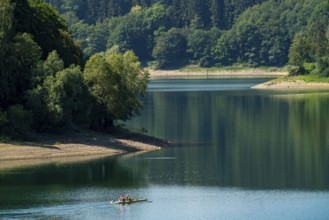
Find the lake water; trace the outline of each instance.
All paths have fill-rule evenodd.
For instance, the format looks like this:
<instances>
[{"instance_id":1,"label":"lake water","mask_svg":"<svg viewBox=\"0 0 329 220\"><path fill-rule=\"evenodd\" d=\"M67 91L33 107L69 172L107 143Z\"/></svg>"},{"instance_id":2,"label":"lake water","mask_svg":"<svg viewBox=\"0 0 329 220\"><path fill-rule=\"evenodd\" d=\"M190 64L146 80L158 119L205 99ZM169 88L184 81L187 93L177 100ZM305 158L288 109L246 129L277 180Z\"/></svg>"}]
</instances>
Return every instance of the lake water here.
<instances>
[{"instance_id":1,"label":"lake water","mask_svg":"<svg viewBox=\"0 0 329 220\"><path fill-rule=\"evenodd\" d=\"M52 163L47 165L5 170L0 170L0 219L169 219L329 219L329 91L261 91L249 89L254 85L269 79L194 79L192 80L156 80L150 82L149 91L144 100L145 106L141 116L127 123L127 127L137 130L147 130L149 135L167 139L172 143L172 147L151 153L113 157L75 164L60 164ZM126 205L112 205L108 202L127 192L133 197L148 198L149 202Z\"/></svg>"}]
</instances>

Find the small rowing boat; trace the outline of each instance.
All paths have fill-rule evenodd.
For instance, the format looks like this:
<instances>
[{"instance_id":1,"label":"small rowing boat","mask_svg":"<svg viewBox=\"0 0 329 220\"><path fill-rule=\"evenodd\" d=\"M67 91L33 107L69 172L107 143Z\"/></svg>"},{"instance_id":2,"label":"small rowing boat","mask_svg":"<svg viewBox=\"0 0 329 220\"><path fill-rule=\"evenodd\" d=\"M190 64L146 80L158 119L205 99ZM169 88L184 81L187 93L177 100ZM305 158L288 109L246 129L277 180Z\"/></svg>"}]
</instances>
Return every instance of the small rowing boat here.
<instances>
[{"instance_id":1,"label":"small rowing boat","mask_svg":"<svg viewBox=\"0 0 329 220\"><path fill-rule=\"evenodd\" d=\"M144 199L132 199L128 201L111 201L111 204L123 204L121 205L128 204L142 202L146 202L147 200L147 198L142 198Z\"/></svg>"}]
</instances>

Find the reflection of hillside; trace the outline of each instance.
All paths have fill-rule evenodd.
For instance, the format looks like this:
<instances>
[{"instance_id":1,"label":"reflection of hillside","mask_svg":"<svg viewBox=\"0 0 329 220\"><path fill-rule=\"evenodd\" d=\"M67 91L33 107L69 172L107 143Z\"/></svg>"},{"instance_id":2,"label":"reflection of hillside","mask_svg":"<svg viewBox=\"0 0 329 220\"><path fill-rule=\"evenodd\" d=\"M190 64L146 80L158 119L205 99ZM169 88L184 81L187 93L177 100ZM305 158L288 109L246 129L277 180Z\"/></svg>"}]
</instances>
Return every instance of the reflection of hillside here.
<instances>
[{"instance_id":1,"label":"reflection of hillside","mask_svg":"<svg viewBox=\"0 0 329 220\"><path fill-rule=\"evenodd\" d=\"M131 122L130 126L144 126L151 135L168 139L183 147L199 146L199 148L184 149L184 153L177 147L174 154L179 156L180 160L170 162L170 167L176 171L175 177L177 182L188 183L187 178L195 178L196 183L259 188L292 188L329 189L329 174L326 170L329 164L328 160L329 156L329 113L329 93L310 93L294 95L277 95L252 92L248 94L220 92L195 92L165 93L155 92L150 94L146 101L146 109L141 117ZM166 172L168 164L156 163L156 172Z\"/></svg>"},{"instance_id":2,"label":"reflection of hillside","mask_svg":"<svg viewBox=\"0 0 329 220\"><path fill-rule=\"evenodd\" d=\"M145 180L142 172L146 168L141 165L132 169L123 165L119 158L108 158L89 162L70 164L58 165L54 164L43 166L39 166L22 169L11 170L7 172L5 171L1 171L0 176L0 192L1 198L0 203L0 207L6 207L16 201L21 204L22 200L18 201L12 196L13 192L20 193L22 198L30 198L40 193L51 194L60 194L68 190L68 188L74 189L81 186L101 187L110 188L132 187L136 188L145 186Z\"/></svg>"},{"instance_id":3,"label":"reflection of hillside","mask_svg":"<svg viewBox=\"0 0 329 220\"><path fill-rule=\"evenodd\" d=\"M104 185L113 187L132 186L136 187L144 182L142 178L144 175L139 175L144 168L132 170L124 165L119 158L114 157L112 158L108 158L79 163L58 165L56 164L52 164L41 166L11 170L9 172L3 171L0 175L0 186L13 185L21 186L36 185L43 186L55 184L68 185L78 185L82 184L99 185Z\"/></svg>"}]
</instances>

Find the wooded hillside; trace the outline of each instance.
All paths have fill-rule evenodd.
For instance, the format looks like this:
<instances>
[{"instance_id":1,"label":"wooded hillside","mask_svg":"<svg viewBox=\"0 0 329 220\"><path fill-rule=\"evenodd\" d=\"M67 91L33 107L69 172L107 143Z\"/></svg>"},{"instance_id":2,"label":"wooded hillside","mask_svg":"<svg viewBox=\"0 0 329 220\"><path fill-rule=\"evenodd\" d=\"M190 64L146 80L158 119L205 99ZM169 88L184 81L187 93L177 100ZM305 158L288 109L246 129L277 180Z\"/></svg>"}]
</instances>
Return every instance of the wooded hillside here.
<instances>
[{"instance_id":1,"label":"wooded hillside","mask_svg":"<svg viewBox=\"0 0 329 220\"><path fill-rule=\"evenodd\" d=\"M289 49L296 33L301 33L320 22L325 28L324 32L328 30L329 4L327 0L214 0L99 0L94 1L70 0L47 0L52 4L62 13L67 21L75 39L79 41L86 57L90 56L96 52L103 51L115 45L119 46L121 51L133 50L140 59L146 62L156 60L152 64L160 68L173 67L190 64L196 64L202 66L229 65L238 64L257 66L282 66L288 64L289 58Z\"/></svg>"}]
</instances>

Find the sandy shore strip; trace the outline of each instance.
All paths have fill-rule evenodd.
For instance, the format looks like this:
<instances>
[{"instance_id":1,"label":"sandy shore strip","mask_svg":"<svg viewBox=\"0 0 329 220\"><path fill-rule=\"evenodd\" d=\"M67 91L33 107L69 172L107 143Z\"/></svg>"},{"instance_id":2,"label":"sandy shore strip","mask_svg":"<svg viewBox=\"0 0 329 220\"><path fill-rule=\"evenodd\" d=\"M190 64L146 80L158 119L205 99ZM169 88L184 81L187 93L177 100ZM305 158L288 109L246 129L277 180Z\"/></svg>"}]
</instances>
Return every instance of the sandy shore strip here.
<instances>
[{"instance_id":1,"label":"sandy shore strip","mask_svg":"<svg viewBox=\"0 0 329 220\"><path fill-rule=\"evenodd\" d=\"M165 146L170 145L166 141L138 133L121 133L114 136L107 134L88 131L72 134L68 136L48 137L38 142L1 143L0 144L0 169L16 167L15 165L21 166L26 165L33 165L54 162L71 162L94 159L104 157L127 153L138 152L144 152L158 150Z\"/></svg>"},{"instance_id":2,"label":"sandy shore strip","mask_svg":"<svg viewBox=\"0 0 329 220\"><path fill-rule=\"evenodd\" d=\"M306 82L302 80L298 80L294 81L287 81L275 82L271 81L260 84L251 88L256 89L275 89L279 90L300 89L310 89L315 90L313 89L325 90L329 90L329 83L316 83Z\"/></svg>"},{"instance_id":3,"label":"sandy shore strip","mask_svg":"<svg viewBox=\"0 0 329 220\"><path fill-rule=\"evenodd\" d=\"M150 77L151 79L166 78L170 78L191 77L212 77L216 76L221 77L272 77L285 76L289 73L285 71L270 71L258 69L235 70L227 71L229 70L217 70L219 71L213 70L191 71L169 70L157 70L149 69Z\"/></svg>"}]
</instances>

